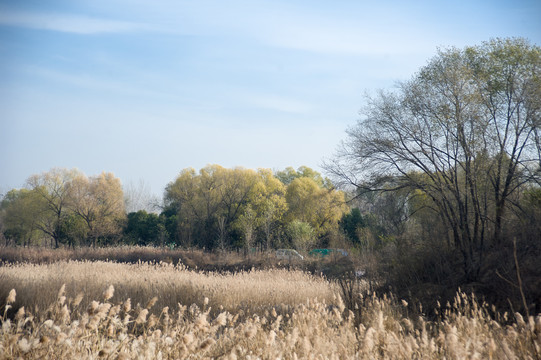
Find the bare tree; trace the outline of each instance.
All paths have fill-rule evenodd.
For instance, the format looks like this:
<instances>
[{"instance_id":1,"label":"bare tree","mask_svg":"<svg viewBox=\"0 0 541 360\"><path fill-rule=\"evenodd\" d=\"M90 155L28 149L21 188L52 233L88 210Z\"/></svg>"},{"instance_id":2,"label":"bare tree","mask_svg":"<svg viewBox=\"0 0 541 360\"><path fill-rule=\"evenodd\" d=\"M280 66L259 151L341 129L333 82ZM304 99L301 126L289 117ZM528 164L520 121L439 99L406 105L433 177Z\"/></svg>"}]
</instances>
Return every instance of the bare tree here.
<instances>
[{"instance_id":1,"label":"bare tree","mask_svg":"<svg viewBox=\"0 0 541 360\"><path fill-rule=\"evenodd\" d=\"M479 273L488 239L496 245L501 242L502 224L513 195L526 183L539 180L539 137L541 106L541 49L522 39L496 39L479 46L466 48L462 50L453 48L441 51L409 81L401 82L395 92L380 92L377 96L370 98L364 111L365 117L347 131L348 136L335 159L326 165L328 171L343 182L367 191L394 191L405 188L419 191L429 197L449 229L454 247L460 251L464 260L464 271L467 279L474 279Z\"/></svg>"},{"instance_id":2,"label":"bare tree","mask_svg":"<svg viewBox=\"0 0 541 360\"><path fill-rule=\"evenodd\" d=\"M159 208L159 202L158 197L152 194L150 186L143 180L141 178L137 184L130 182L123 188L125 208L127 213L136 212L140 210L143 210L149 213L156 212Z\"/></svg>"},{"instance_id":3,"label":"bare tree","mask_svg":"<svg viewBox=\"0 0 541 360\"><path fill-rule=\"evenodd\" d=\"M225 251L226 244L227 238L227 229L228 231L226 219L224 216L219 216L217 221L218 223L218 246L221 251Z\"/></svg>"}]
</instances>

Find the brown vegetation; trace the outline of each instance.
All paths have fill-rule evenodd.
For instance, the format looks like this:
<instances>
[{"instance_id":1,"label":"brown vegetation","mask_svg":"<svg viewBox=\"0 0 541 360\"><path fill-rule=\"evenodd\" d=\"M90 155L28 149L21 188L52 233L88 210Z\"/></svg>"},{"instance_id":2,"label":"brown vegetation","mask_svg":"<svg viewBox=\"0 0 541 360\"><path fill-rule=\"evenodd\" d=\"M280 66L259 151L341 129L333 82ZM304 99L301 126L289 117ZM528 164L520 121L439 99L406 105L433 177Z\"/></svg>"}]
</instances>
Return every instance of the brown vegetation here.
<instances>
[{"instance_id":1,"label":"brown vegetation","mask_svg":"<svg viewBox=\"0 0 541 360\"><path fill-rule=\"evenodd\" d=\"M61 261L111 261L123 263L154 262L162 262L176 264L182 264L191 269L206 270L227 270L231 271L242 270L249 270L253 267L262 268L270 267L278 263L272 253L256 253L247 258L243 253L229 252L206 253L201 250L170 249L163 247L118 246L114 247L93 248L89 247L55 249L40 247L23 248L19 247L3 247L0 253L0 262L13 263L19 262L24 263L43 264Z\"/></svg>"},{"instance_id":2,"label":"brown vegetation","mask_svg":"<svg viewBox=\"0 0 541 360\"><path fill-rule=\"evenodd\" d=\"M279 305L284 311L309 299L318 299L330 302L333 296L333 286L323 278L300 271L282 269L245 271L237 273L198 272L186 269L183 265L174 265L166 263L146 263L126 264L98 261L62 261L54 263L38 265L32 264L7 264L0 267L0 298L5 298L11 289L16 288L19 300L14 304L14 309L22 305L27 309L45 310L55 298L59 288L64 287L67 297L75 298L80 294L84 294L80 304L86 308L93 300L100 298L104 290L111 285L115 288L115 299L126 301L129 297L134 305L139 304L143 305L155 296L159 297L155 304L157 308L169 307L174 309L179 304L187 305L196 304L202 306L203 299L207 298L210 306L216 311L220 309L236 313L241 309L245 314L261 313L272 305Z\"/></svg>"},{"instance_id":3,"label":"brown vegetation","mask_svg":"<svg viewBox=\"0 0 541 360\"><path fill-rule=\"evenodd\" d=\"M172 265L140 264L135 265L98 262L63 262L55 264L41 265L22 264L1 267L2 299L7 299L1 308L0 358L96 358L113 359L154 358L160 359L251 358L273 359L326 358L462 359L467 358L500 359L539 358L541 346L541 316L525 318L518 314L511 318L506 314L500 315L471 296L459 292L452 305L438 307L439 320L431 321L422 316L410 317L411 305L388 296L379 297L361 287L354 300L353 313L339 297L333 296L334 286L324 280L296 271L277 270L245 272L225 275L195 273Z\"/></svg>"}]
</instances>

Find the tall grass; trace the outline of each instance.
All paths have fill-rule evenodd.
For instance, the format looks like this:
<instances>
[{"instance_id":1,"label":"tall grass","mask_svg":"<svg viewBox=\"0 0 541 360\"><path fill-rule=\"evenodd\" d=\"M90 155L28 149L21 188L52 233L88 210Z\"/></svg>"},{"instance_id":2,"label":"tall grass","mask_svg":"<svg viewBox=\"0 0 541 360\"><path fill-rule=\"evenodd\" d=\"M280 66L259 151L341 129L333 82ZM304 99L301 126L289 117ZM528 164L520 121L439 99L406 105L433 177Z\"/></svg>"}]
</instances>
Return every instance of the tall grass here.
<instances>
[{"instance_id":1,"label":"tall grass","mask_svg":"<svg viewBox=\"0 0 541 360\"><path fill-rule=\"evenodd\" d=\"M172 249L162 247L138 246L128 246L100 247L96 248L88 247L51 249L53 248L33 247L26 248L20 247L0 247L0 261L8 263L23 262L41 264L72 260L105 261L113 261L126 263L149 262L153 261L158 262L162 261L175 264L182 263L190 268L211 268L215 266L222 267L228 265L233 268L242 268L247 261L243 254L232 251L215 253L210 253L195 249L182 249L178 248ZM276 258L270 253L259 252L248 257L249 263L259 265L274 265Z\"/></svg>"},{"instance_id":2,"label":"tall grass","mask_svg":"<svg viewBox=\"0 0 541 360\"><path fill-rule=\"evenodd\" d=\"M465 294L458 294L454 305L444 311L442 321L428 322L422 318L412 320L399 315L396 309L398 305L388 298L371 297L363 304L364 321L356 328L351 315L338 300L337 306L332 307L322 301L308 301L295 307L291 315L281 316L274 310L240 319L238 315L223 311L212 317L204 300L202 308L196 305L160 309L157 315L148 313L155 301L151 301L145 306L133 307L130 300L115 302L114 287L109 287L98 299L85 308L75 299L66 299L64 288L60 289L56 299L47 310L35 315L20 307L13 319L4 319L0 332L0 358L7 358L150 359L205 359L210 358L237 359L346 359L350 358L373 359L533 359L539 356L541 325L541 317L524 319L517 315L515 323L504 327L487 315L486 309ZM15 291L11 291L4 308L9 308L15 297Z\"/></svg>"},{"instance_id":3,"label":"tall grass","mask_svg":"<svg viewBox=\"0 0 541 360\"><path fill-rule=\"evenodd\" d=\"M0 298L5 297L12 287L18 290L18 305L32 308L44 309L55 299L58 289L65 284L66 296L75 298L79 293L85 294L81 305L86 306L99 297L105 288L111 285L115 287L115 298L123 301L130 298L133 304L144 303L155 296L159 297L155 306L162 308L166 306L176 307L178 303L185 305L197 304L201 306L204 298L209 299L209 305L216 311L222 309L232 312L241 310L247 314L259 313L278 303L285 310L309 299L331 300L333 296L333 285L322 278L299 271L289 271L284 269L256 270L234 273L201 272L187 269L183 266L166 263L146 263L126 264L98 261L94 262L84 261L63 261L49 264L6 264L0 267Z\"/></svg>"},{"instance_id":4,"label":"tall grass","mask_svg":"<svg viewBox=\"0 0 541 360\"><path fill-rule=\"evenodd\" d=\"M20 264L0 266L0 359L62 359L66 358L95 359L362 359L539 359L541 351L541 316L524 318L518 314L499 314L487 304L481 303L472 295L458 293L452 303L437 306L438 319L430 321L412 309L412 305L391 296L378 296L359 286L355 300L347 304L337 295L339 288L321 278L298 271L275 270L253 271L229 274L199 273L169 264L122 264L103 262L61 262L47 265Z\"/></svg>"}]
</instances>

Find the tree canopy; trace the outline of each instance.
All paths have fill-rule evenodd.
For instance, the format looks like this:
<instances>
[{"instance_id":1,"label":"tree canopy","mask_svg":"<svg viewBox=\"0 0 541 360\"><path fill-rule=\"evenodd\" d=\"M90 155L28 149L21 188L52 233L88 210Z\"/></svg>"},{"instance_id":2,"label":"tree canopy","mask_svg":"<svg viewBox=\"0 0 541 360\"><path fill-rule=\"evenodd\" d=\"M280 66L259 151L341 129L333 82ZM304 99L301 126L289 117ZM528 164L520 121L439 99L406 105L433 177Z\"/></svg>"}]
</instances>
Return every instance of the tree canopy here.
<instances>
[{"instance_id":1,"label":"tree canopy","mask_svg":"<svg viewBox=\"0 0 541 360\"><path fill-rule=\"evenodd\" d=\"M119 179L111 173L103 173L97 176L89 177L74 169L70 170L56 168L47 172L30 176L24 189L10 191L3 201L2 206L6 238L11 238L24 245L39 242L43 237L50 239L52 246L58 247L62 244L73 245L77 243L83 243L96 245L96 241L105 241L110 240L121 233L125 216L122 186Z\"/></svg>"},{"instance_id":2,"label":"tree canopy","mask_svg":"<svg viewBox=\"0 0 541 360\"><path fill-rule=\"evenodd\" d=\"M300 221L309 225L318 236L322 236L332 229L338 229L338 222L346 209L342 192L332 189L319 173L307 167L301 167L298 172L290 168L275 175L268 169L251 170L242 168L226 169L217 165L210 165L197 172L193 169L184 169L175 181L167 186L164 199L166 207L173 209L178 216L176 239L180 244L187 246L198 245L209 249L234 246L239 247L251 247L258 244L263 247L272 247L292 241L286 229L288 224L294 221ZM284 176L287 172L295 178Z\"/></svg>"}]
</instances>

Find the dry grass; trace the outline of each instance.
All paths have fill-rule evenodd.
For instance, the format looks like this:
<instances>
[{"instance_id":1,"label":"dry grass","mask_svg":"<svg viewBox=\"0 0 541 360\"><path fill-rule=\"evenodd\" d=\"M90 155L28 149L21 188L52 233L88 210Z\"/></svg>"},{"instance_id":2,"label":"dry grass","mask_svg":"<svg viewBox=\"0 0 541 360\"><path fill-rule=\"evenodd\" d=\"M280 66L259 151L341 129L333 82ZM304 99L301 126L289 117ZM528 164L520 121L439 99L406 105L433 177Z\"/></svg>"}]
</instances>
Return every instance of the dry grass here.
<instances>
[{"instance_id":1,"label":"dry grass","mask_svg":"<svg viewBox=\"0 0 541 360\"><path fill-rule=\"evenodd\" d=\"M247 314L260 313L278 303L285 310L309 299L317 298L328 301L333 298L333 286L322 278L299 271L289 271L284 269L258 270L235 273L226 273L204 272L189 270L183 266L166 263L148 263L126 264L99 261L95 262L63 261L49 264L6 264L0 267L0 298L7 296L8 291L13 288L17 289L19 302L16 304L30 308L46 309L55 298L59 288L65 284L66 296L74 298L80 293L84 294L82 305L87 306L91 301L100 297L105 288L111 285L115 288L115 298L122 301L130 298L133 304L143 304L155 296L159 297L156 307L176 307L178 303L185 305L197 304L201 306L204 298L208 298L210 306L216 311L222 309L232 312L241 310Z\"/></svg>"},{"instance_id":2,"label":"dry grass","mask_svg":"<svg viewBox=\"0 0 541 360\"><path fill-rule=\"evenodd\" d=\"M18 263L49 264L61 261L107 261L136 264L142 262L181 264L189 269L201 271L237 272L250 270L254 267L258 269L287 268L314 268L314 262L284 262L276 258L274 251L252 253L247 256L242 252L231 251L217 252L208 252L198 249L182 249L178 248L172 249L161 247L122 246L94 248L90 247L70 248L61 248L55 249L44 247L0 247L0 263Z\"/></svg>"},{"instance_id":3,"label":"dry grass","mask_svg":"<svg viewBox=\"0 0 541 360\"><path fill-rule=\"evenodd\" d=\"M96 359L203 359L212 358L235 359L380 359L538 359L541 348L541 316L525 319L516 313L510 320L507 314L498 315L485 304L480 304L474 297L459 293L452 304L437 308L440 320L428 321L422 316L410 319L411 305L390 297L379 297L362 289L355 302L357 319L339 298L332 296L338 289L323 279L297 271L276 270L254 271L223 275L198 273L168 264L139 264L133 265L98 262L61 262L47 265L22 264L0 267L1 305L0 358L60 359L65 358Z\"/></svg>"},{"instance_id":4,"label":"dry grass","mask_svg":"<svg viewBox=\"0 0 541 360\"><path fill-rule=\"evenodd\" d=\"M191 268L200 267L208 265L242 264L246 259L243 254L231 251L222 253L210 253L195 249L171 249L163 247L121 246L95 248L94 247L62 248L55 249L46 247L0 247L0 261L10 263L20 262L41 264L72 260L105 261L112 261L129 263L157 261L162 261L176 264L180 262ZM249 257L252 262L263 262L274 258L271 253L258 253Z\"/></svg>"},{"instance_id":5,"label":"dry grass","mask_svg":"<svg viewBox=\"0 0 541 360\"><path fill-rule=\"evenodd\" d=\"M472 299L459 295L460 303L449 309L441 322L429 323L421 318L415 321L396 315L395 306L390 300L373 297L366 303L365 322L355 329L351 316L344 315L342 306L330 307L324 302L310 301L296 307L290 316L283 317L272 310L262 316L256 315L242 319L226 311L211 318L207 306L179 306L175 309L163 308L158 315L148 315L152 302L146 307L132 307L130 301L116 303L109 297L112 293L111 287L109 292L83 309L76 299L67 301L62 289L47 312L34 315L20 308L13 320L4 320L0 334L0 358L11 358L150 359L204 359L208 358L245 359L294 359L303 358L344 359L348 358L443 359L534 359L540 345L541 317L524 319L519 316L513 325L503 327L486 316L485 310L463 303Z\"/></svg>"}]
</instances>

